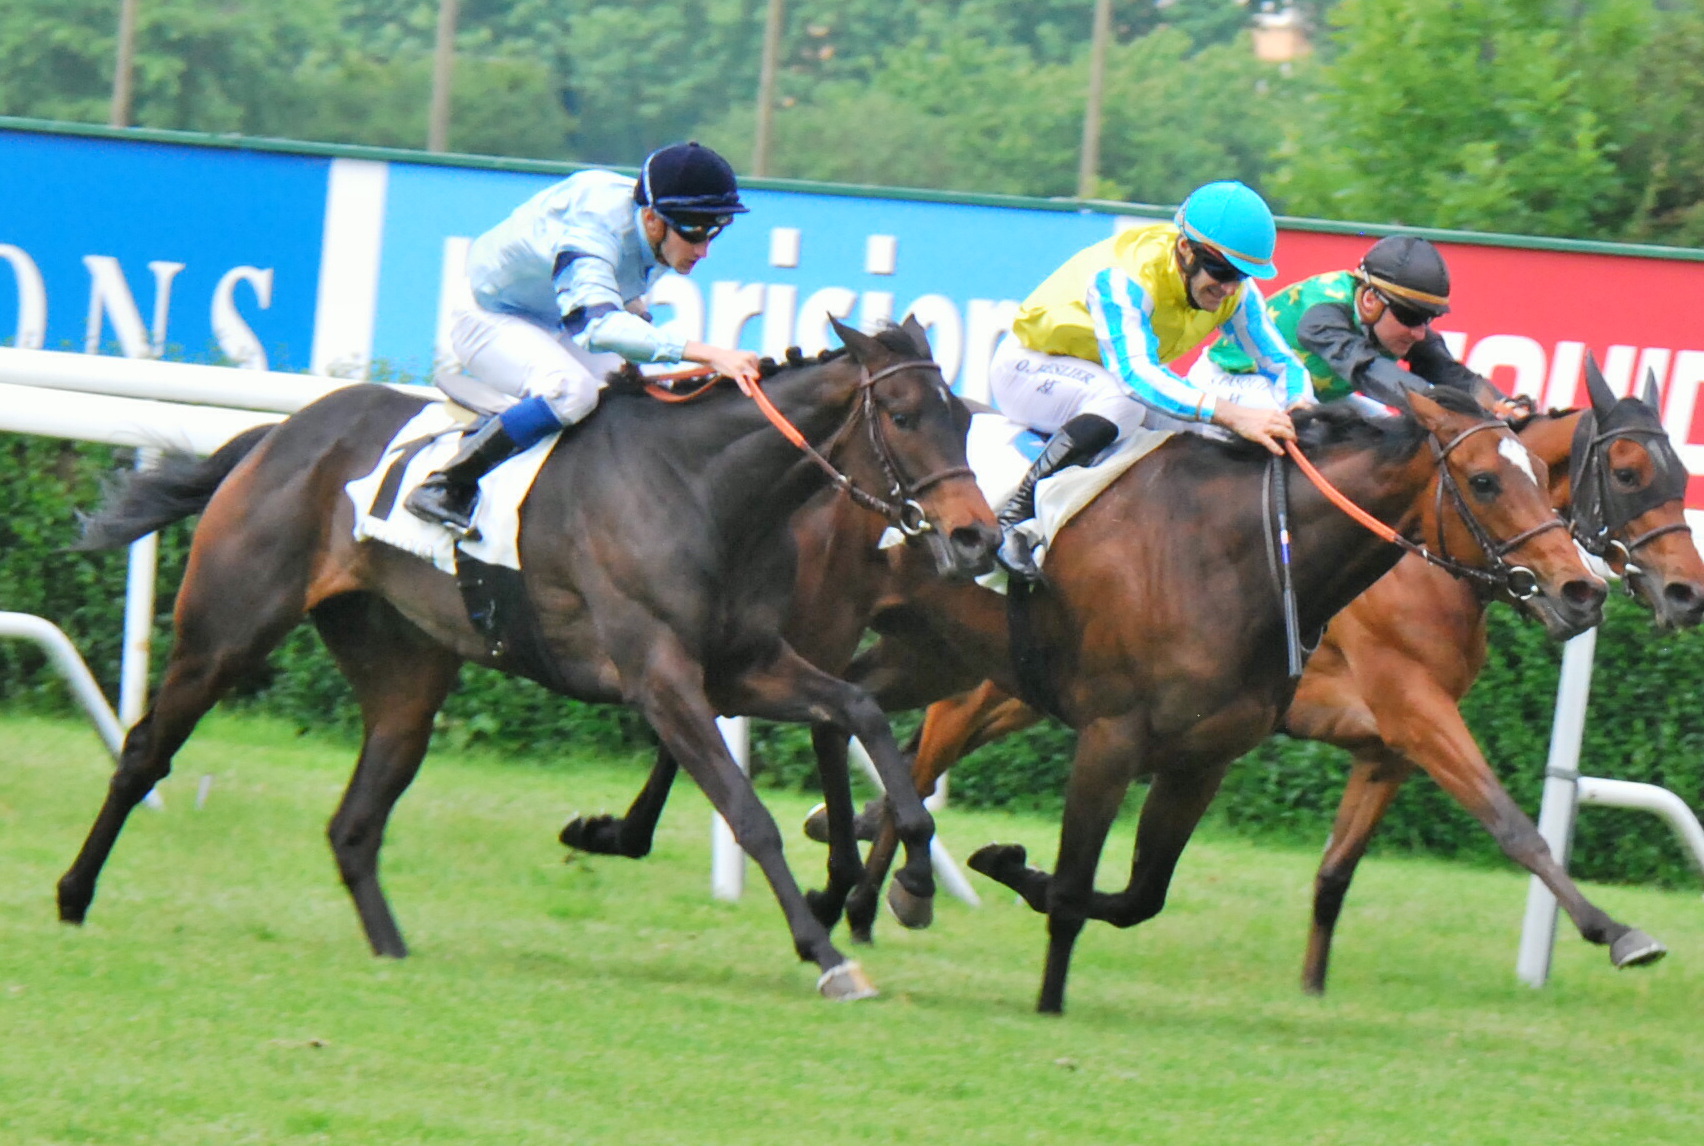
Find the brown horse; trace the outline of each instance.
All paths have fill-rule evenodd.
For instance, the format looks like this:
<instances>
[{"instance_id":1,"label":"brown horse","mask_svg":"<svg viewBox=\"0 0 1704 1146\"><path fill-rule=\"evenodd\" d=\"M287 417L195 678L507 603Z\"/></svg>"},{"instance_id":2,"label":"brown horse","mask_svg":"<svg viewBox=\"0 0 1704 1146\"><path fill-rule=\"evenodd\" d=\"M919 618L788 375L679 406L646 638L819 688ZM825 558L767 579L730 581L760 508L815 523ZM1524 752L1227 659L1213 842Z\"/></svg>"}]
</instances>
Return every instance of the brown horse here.
<instances>
[{"instance_id":1,"label":"brown horse","mask_svg":"<svg viewBox=\"0 0 1704 1146\"><path fill-rule=\"evenodd\" d=\"M141 477L91 525L88 547L114 546L202 510L176 609L176 639L152 707L129 734L106 801L79 855L58 886L61 919L83 920L100 871L132 807L169 772L171 757L231 682L254 667L304 615L310 615L357 693L366 729L360 760L328 834L374 953L401 957L407 951L376 876L387 815L424 758L435 713L467 659L531 677L567 696L636 706L761 866L785 913L798 956L821 967L824 995L859 998L873 990L812 914L784 862L779 831L722 743L713 720L719 712L794 721L828 719L860 738L901 788L907 774L884 717L867 693L810 667L779 631L795 572L788 517L829 479L923 535L937 565L968 575L988 568L996 536L991 513L964 464L964 412L945 385L914 322L872 338L836 323L847 350L773 371L766 392L809 449L804 457L759 408L724 385L684 412L623 389L607 394L596 415L567 433L545 463L522 511L520 544L527 611L537 623L530 657L491 641L471 620L455 578L410 554L352 540L352 506L343 486L374 468L392 435L422 407L419 401L376 386L337 391L272 429L250 431L198 466ZM901 881L928 896L931 819L914 796L897 812L911 857Z\"/></svg>"},{"instance_id":2,"label":"brown horse","mask_svg":"<svg viewBox=\"0 0 1704 1146\"><path fill-rule=\"evenodd\" d=\"M1506 853L1546 882L1588 941L1608 945L1615 966L1634 966L1661 958L1663 947L1641 931L1616 922L1585 899L1499 782L1462 721L1458 705L1484 666L1487 594L1414 556L1409 556L1332 620L1307 667L1281 729L1293 737L1333 743L1355 753L1355 763L1316 882L1313 923L1302 981L1309 992L1323 992L1332 931L1357 863L1402 782L1420 766L1490 830ZM1694 626L1704 617L1704 567L1684 520L1685 472L1656 414L1654 378L1642 398L1616 400L1592 362L1586 371L1591 410L1555 412L1526 419L1518 428L1522 442L1546 465L1551 502L1569 513L1576 538L1607 561L1663 628ZM1035 723L1041 715L990 681L966 694L931 705L917 739L913 776L918 792L926 797L946 770L976 748ZM895 843L891 833L880 831L878 805L858 823L861 833L875 836L867 877L878 885Z\"/></svg>"},{"instance_id":3,"label":"brown horse","mask_svg":"<svg viewBox=\"0 0 1704 1146\"><path fill-rule=\"evenodd\" d=\"M1053 875L1027 866L1022 847L990 845L971 858L972 867L1019 892L1034 909L1048 914L1050 941L1038 1009L1060 1012L1074 941L1089 918L1131 927L1160 911L1176 861L1231 762L1272 732L1293 694L1276 576L1265 546L1268 464L1253 453L1184 436L1162 445L1119 479L1053 539L1045 584L1029 602L1021 626L1031 649L1045 650L1047 673L1041 689L1014 671L1007 602L983 589L922 586L903 616L879 619L885 637L857 660L850 674L893 708L930 701L989 679L1013 693L1032 690L1080 734L1068 785L1057 868ZM1585 570L1512 432L1459 394L1412 397L1412 417L1374 423L1341 406L1325 407L1297 421L1320 470L1339 489L1405 537L1494 566L1516 545L1560 635L1582 631L1600 620L1604 585ZM1351 521L1309 485L1292 489L1293 574L1302 633L1312 633L1392 567L1402 552ZM1093 879L1105 836L1132 780L1153 778L1141 815L1130 885L1115 895L1094 892ZM861 886L847 909L849 918L875 907Z\"/></svg>"}]
</instances>

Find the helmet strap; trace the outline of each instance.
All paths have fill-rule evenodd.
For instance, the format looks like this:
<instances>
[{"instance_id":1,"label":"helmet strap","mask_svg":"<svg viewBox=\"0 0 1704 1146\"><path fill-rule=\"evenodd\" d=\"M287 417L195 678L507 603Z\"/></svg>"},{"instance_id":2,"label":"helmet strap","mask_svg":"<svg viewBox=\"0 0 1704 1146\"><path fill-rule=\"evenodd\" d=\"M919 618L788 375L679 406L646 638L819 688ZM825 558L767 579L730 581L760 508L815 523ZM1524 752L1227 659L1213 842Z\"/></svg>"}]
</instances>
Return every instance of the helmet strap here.
<instances>
[{"instance_id":1,"label":"helmet strap","mask_svg":"<svg viewBox=\"0 0 1704 1146\"><path fill-rule=\"evenodd\" d=\"M1195 310L1206 310L1195 299L1193 289L1193 280L1200 268L1193 242L1180 231L1177 241L1176 255L1182 275L1187 306Z\"/></svg>"}]
</instances>

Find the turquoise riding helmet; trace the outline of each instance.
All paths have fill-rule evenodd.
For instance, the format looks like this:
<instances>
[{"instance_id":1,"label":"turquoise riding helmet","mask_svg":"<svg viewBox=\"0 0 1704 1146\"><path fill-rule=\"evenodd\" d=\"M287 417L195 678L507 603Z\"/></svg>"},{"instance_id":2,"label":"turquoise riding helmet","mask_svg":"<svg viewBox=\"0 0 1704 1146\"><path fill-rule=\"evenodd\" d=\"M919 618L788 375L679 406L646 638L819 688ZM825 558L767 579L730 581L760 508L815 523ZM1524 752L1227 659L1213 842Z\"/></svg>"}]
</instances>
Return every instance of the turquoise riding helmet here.
<instances>
[{"instance_id":1,"label":"turquoise riding helmet","mask_svg":"<svg viewBox=\"0 0 1704 1146\"><path fill-rule=\"evenodd\" d=\"M1277 272L1272 260L1276 239L1276 226L1271 210L1259 194L1239 181L1218 181L1203 185L1190 194L1176 214L1175 223L1185 236L1207 246L1250 277L1264 280L1274 278Z\"/></svg>"}]
</instances>

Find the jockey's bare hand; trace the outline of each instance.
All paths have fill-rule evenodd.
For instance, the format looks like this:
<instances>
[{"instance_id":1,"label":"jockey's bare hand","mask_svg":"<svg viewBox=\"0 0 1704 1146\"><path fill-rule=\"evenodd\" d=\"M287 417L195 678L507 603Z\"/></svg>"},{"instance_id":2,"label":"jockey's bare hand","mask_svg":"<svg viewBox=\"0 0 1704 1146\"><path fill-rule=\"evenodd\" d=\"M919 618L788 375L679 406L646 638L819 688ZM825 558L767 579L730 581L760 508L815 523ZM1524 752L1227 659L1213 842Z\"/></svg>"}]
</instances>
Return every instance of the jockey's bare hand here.
<instances>
[{"instance_id":1,"label":"jockey's bare hand","mask_svg":"<svg viewBox=\"0 0 1704 1146\"><path fill-rule=\"evenodd\" d=\"M1274 454L1283 454L1282 440L1295 440L1296 434L1292 421L1287 412L1241 405L1221 399L1215 406L1212 423L1225 428L1245 439L1259 443Z\"/></svg>"},{"instance_id":2,"label":"jockey's bare hand","mask_svg":"<svg viewBox=\"0 0 1704 1146\"><path fill-rule=\"evenodd\" d=\"M723 348L697 342L687 342L685 349L684 359L707 365L719 374L746 383L760 382L760 357L755 352L744 350Z\"/></svg>"}]
</instances>

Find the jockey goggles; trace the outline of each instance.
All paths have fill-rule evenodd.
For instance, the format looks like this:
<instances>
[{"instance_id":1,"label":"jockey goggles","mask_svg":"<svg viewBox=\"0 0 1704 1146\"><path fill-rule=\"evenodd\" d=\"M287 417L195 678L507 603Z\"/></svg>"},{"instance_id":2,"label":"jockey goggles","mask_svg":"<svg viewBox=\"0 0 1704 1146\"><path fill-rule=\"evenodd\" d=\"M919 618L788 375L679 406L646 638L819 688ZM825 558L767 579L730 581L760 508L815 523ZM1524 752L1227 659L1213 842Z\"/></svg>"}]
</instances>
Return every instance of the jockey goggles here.
<instances>
[{"instance_id":1,"label":"jockey goggles","mask_svg":"<svg viewBox=\"0 0 1704 1146\"><path fill-rule=\"evenodd\" d=\"M1224 284L1238 283L1248 278L1247 274L1226 260L1210 247L1201 242L1191 239L1190 243L1194 258L1194 268L1206 273L1217 282Z\"/></svg>"},{"instance_id":2,"label":"jockey goggles","mask_svg":"<svg viewBox=\"0 0 1704 1146\"><path fill-rule=\"evenodd\" d=\"M696 245L710 241L719 235L732 220L732 215L692 216L690 221L658 210L657 215L688 244Z\"/></svg>"},{"instance_id":3,"label":"jockey goggles","mask_svg":"<svg viewBox=\"0 0 1704 1146\"><path fill-rule=\"evenodd\" d=\"M1375 289L1374 293L1384 302L1389 312L1398 323L1408 328L1418 328L1428 325L1435 317L1426 311L1401 303L1384 292Z\"/></svg>"}]
</instances>

